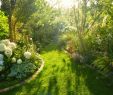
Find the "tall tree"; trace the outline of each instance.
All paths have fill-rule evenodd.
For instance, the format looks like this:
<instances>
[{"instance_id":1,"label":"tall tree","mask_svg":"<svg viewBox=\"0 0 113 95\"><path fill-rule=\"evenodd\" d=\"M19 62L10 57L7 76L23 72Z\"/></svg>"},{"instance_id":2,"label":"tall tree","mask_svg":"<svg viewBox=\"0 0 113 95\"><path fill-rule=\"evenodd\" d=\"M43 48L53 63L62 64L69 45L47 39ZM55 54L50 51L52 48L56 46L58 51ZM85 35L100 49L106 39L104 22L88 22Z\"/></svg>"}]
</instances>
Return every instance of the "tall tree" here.
<instances>
[{"instance_id":1,"label":"tall tree","mask_svg":"<svg viewBox=\"0 0 113 95\"><path fill-rule=\"evenodd\" d=\"M9 34L10 40L15 40L16 38L16 33L15 29L16 25L18 22L23 23L25 24L28 20L29 18L32 14L33 13L35 12L35 1L37 0L2 0L2 7L1 7L4 12L5 10L6 15L8 16L9 30Z\"/></svg>"},{"instance_id":2,"label":"tall tree","mask_svg":"<svg viewBox=\"0 0 113 95\"><path fill-rule=\"evenodd\" d=\"M24 25L28 22L30 17L36 10L36 4L35 6L36 0L17 0L17 2L13 16L14 17L13 20L13 25L14 39L16 39L16 27L17 23L22 23L22 25Z\"/></svg>"},{"instance_id":3,"label":"tall tree","mask_svg":"<svg viewBox=\"0 0 113 95\"><path fill-rule=\"evenodd\" d=\"M16 2L16 0L1 0L2 4L1 8L4 12L5 10L5 13L8 17L9 30L9 34L10 40L13 40L13 36L12 27L12 17L15 6Z\"/></svg>"},{"instance_id":4,"label":"tall tree","mask_svg":"<svg viewBox=\"0 0 113 95\"><path fill-rule=\"evenodd\" d=\"M111 14L112 16L112 0L105 0L107 1L103 0L75 0L76 3L74 7L73 5L73 9L72 7L67 13L66 11L66 15L68 15L68 17L67 17L69 22L71 26L75 27L75 32L79 35L76 37L78 37L81 49L80 47L80 51L81 50L85 52L86 50L86 46L84 40L84 34L88 33L88 31L93 31L95 30L97 26L101 26L104 18L105 18L106 15Z\"/></svg>"}]
</instances>

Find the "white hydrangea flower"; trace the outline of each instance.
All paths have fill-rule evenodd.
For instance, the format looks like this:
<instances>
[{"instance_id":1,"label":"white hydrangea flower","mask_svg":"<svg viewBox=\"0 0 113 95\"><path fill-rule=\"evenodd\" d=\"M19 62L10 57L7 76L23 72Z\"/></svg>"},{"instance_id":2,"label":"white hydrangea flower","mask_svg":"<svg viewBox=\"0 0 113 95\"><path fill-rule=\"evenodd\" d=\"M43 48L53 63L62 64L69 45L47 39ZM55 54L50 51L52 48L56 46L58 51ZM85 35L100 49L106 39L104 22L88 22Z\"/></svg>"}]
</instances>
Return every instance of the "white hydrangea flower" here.
<instances>
[{"instance_id":1,"label":"white hydrangea flower","mask_svg":"<svg viewBox=\"0 0 113 95\"><path fill-rule=\"evenodd\" d=\"M2 43L0 43L0 52L4 52L6 48L6 45Z\"/></svg>"},{"instance_id":2,"label":"white hydrangea flower","mask_svg":"<svg viewBox=\"0 0 113 95\"><path fill-rule=\"evenodd\" d=\"M16 44L13 42L12 41L9 45L9 46L11 49L15 49L16 48Z\"/></svg>"},{"instance_id":3,"label":"white hydrangea flower","mask_svg":"<svg viewBox=\"0 0 113 95\"><path fill-rule=\"evenodd\" d=\"M31 53L27 51L27 52L24 53L24 57L27 59L30 59L31 55Z\"/></svg>"},{"instance_id":4,"label":"white hydrangea flower","mask_svg":"<svg viewBox=\"0 0 113 95\"><path fill-rule=\"evenodd\" d=\"M12 63L15 63L16 62L16 58L14 56L12 59Z\"/></svg>"},{"instance_id":5,"label":"white hydrangea flower","mask_svg":"<svg viewBox=\"0 0 113 95\"><path fill-rule=\"evenodd\" d=\"M20 60L19 58L17 61L17 64L21 64L22 62L21 58Z\"/></svg>"},{"instance_id":6,"label":"white hydrangea flower","mask_svg":"<svg viewBox=\"0 0 113 95\"><path fill-rule=\"evenodd\" d=\"M2 55L4 54L0 54L0 61L3 61L4 56Z\"/></svg>"},{"instance_id":7,"label":"white hydrangea flower","mask_svg":"<svg viewBox=\"0 0 113 95\"><path fill-rule=\"evenodd\" d=\"M5 50L5 54L7 57L11 57L12 53L12 48L11 50L8 46Z\"/></svg>"},{"instance_id":8,"label":"white hydrangea flower","mask_svg":"<svg viewBox=\"0 0 113 95\"><path fill-rule=\"evenodd\" d=\"M10 40L6 39L1 41L3 42L1 43L3 43L7 46L10 44Z\"/></svg>"},{"instance_id":9,"label":"white hydrangea flower","mask_svg":"<svg viewBox=\"0 0 113 95\"><path fill-rule=\"evenodd\" d=\"M4 70L3 69L3 66L0 66L0 71Z\"/></svg>"},{"instance_id":10,"label":"white hydrangea flower","mask_svg":"<svg viewBox=\"0 0 113 95\"><path fill-rule=\"evenodd\" d=\"M3 65L4 61L0 61L0 65Z\"/></svg>"},{"instance_id":11,"label":"white hydrangea flower","mask_svg":"<svg viewBox=\"0 0 113 95\"><path fill-rule=\"evenodd\" d=\"M30 38L30 41L32 41L32 38Z\"/></svg>"}]
</instances>

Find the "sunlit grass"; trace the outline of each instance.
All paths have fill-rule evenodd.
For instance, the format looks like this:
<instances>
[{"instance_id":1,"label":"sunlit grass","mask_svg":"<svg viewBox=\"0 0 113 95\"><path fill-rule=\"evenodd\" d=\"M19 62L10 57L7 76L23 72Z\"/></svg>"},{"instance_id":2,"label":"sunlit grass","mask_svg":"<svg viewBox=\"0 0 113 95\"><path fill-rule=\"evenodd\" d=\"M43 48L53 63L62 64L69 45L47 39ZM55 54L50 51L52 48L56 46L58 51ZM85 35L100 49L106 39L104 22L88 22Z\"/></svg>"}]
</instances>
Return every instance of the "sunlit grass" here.
<instances>
[{"instance_id":1,"label":"sunlit grass","mask_svg":"<svg viewBox=\"0 0 113 95\"><path fill-rule=\"evenodd\" d=\"M44 52L43 51L42 56L45 61L45 65L44 69L35 80L30 83L20 87L13 89L13 90L3 94L0 94L1 95L112 95L112 88L108 88L107 85L106 87L107 81L101 78L99 74L98 74L92 70L88 68L83 65L78 64L71 61L69 57L64 53L62 51L52 50L49 51L45 50L48 52Z\"/></svg>"}]
</instances>

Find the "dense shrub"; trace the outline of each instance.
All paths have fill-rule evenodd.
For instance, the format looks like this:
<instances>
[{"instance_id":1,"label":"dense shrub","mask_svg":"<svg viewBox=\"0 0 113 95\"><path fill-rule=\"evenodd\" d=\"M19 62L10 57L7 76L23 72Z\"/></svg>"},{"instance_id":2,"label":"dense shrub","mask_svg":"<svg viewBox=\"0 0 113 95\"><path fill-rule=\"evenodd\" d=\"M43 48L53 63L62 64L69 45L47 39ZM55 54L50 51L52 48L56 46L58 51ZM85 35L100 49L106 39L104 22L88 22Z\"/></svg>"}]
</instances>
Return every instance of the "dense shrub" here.
<instances>
[{"instance_id":1,"label":"dense shrub","mask_svg":"<svg viewBox=\"0 0 113 95\"><path fill-rule=\"evenodd\" d=\"M0 43L0 76L4 77L5 78L9 78L13 77L14 78L18 78L20 79L25 78L29 75L33 73L37 68L38 65L39 67L39 55L35 52L32 43L29 47L25 46L20 47L22 46L20 45L19 45L13 42L11 42L7 39L3 40L1 40Z\"/></svg>"},{"instance_id":2,"label":"dense shrub","mask_svg":"<svg viewBox=\"0 0 113 95\"><path fill-rule=\"evenodd\" d=\"M113 52L113 42L112 44L113 36L113 32L109 31L106 31L106 30L102 28L100 31L94 32L90 32L86 34L84 39L86 43L85 42L88 51L89 50L100 52L108 52L109 54Z\"/></svg>"},{"instance_id":3,"label":"dense shrub","mask_svg":"<svg viewBox=\"0 0 113 95\"><path fill-rule=\"evenodd\" d=\"M29 63L25 64L27 63L23 64L15 64L11 67L11 71L9 75L7 76L11 77L15 77L21 79L28 76L28 75L33 73L36 69L36 68L35 64Z\"/></svg>"},{"instance_id":4,"label":"dense shrub","mask_svg":"<svg viewBox=\"0 0 113 95\"><path fill-rule=\"evenodd\" d=\"M6 38L8 35L8 22L7 24L8 20L7 18L2 11L0 9L0 39Z\"/></svg>"},{"instance_id":5,"label":"dense shrub","mask_svg":"<svg viewBox=\"0 0 113 95\"><path fill-rule=\"evenodd\" d=\"M96 69L100 71L105 75L111 73L109 72L113 72L112 63L111 65L112 61L109 57L105 56L102 57L99 57L95 60L94 61L92 64Z\"/></svg>"}]
</instances>

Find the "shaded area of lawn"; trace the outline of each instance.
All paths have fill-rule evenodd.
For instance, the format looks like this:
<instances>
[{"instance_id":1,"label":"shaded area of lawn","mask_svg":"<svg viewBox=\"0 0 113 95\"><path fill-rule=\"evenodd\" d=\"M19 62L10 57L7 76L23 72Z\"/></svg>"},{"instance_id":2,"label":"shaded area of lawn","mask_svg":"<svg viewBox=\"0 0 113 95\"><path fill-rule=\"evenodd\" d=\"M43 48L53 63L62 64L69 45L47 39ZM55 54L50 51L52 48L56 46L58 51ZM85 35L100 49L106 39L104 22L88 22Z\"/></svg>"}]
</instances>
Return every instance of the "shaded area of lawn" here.
<instances>
[{"instance_id":1,"label":"shaded area of lawn","mask_svg":"<svg viewBox=\"0 0 113 95\"><path fill-rule=\"evenodd\" d=\"M0 81L0 89L4 88L8 86L14 85L15 84L19 82L16 80L12 80L14 81L10 80L8 81Z\"/></svg>"},{"instance_id":2,"label":"shaded area of lawn","mask_svg":"<svg viewBox=\"0 0 113 95\"><path fill-rule=\"evenodd\" d=\"M23 86L13 89L13 90L3 94L0 94L1 95L112 95L112 89L113 88L105 86L107 85L107 80L101 78L101 76L92 70L88 68L83 65L78 64L70 60L68 56L64 53L56 50L54 49L55 50L48 51L43 52L42 57L44 58L45 62L45 66L43 71L37 76L36 80L33 81Z\"/></svg>"}]
</instances>

